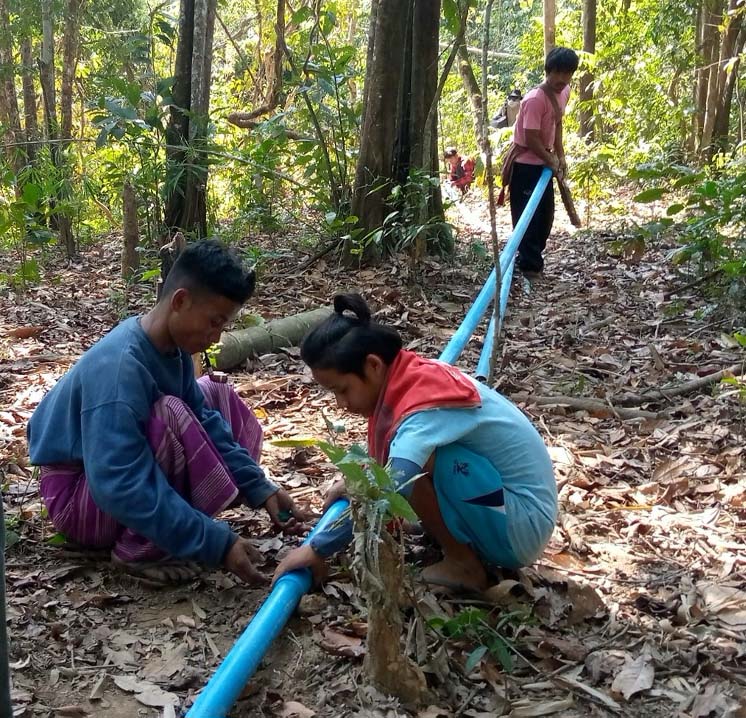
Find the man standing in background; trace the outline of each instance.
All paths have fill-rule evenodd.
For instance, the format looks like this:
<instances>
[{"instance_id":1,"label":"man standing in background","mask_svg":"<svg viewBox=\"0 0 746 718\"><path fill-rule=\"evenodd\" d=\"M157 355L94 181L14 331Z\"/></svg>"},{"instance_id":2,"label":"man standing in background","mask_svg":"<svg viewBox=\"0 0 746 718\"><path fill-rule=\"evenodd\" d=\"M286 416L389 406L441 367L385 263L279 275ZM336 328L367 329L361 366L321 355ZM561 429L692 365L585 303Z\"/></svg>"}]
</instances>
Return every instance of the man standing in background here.
<instances>
[{"instance_id":1,"label":"man standing in background","mask_svg":"<svg viewBox=\"0 0 746 718\"><path fill-rule=\"evenodd\" d=\"M577 54L570 48L556 47L549 52L545 60L545 82L527 93L522 102L514 129L514 139L502 168L503 191L500 196L503 201L505 188L509 188L512 223L515 227L537 184L544 167L550 167L555 175L562 180L567 170L563 142L562 119L570 94L570 81L580 62ZM541 275L544 263L542 254L553 225L554 213L554 189L551 182L543 195L519 247L517 265L527 278L532 279Z\"/></svg>"}]
</instances>

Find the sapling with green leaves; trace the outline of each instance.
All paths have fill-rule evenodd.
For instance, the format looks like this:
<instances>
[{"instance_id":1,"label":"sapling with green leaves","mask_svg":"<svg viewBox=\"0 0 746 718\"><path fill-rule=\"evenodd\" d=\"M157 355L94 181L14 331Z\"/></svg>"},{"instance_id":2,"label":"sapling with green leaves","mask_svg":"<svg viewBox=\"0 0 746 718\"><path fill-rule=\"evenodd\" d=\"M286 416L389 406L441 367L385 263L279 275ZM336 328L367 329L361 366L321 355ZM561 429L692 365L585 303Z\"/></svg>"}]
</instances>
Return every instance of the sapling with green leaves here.
<instances>
[{"instance_id":1,"label":"sapling with green leaves","mask_svg":"<svg viewBox=\"0 0 746 718\"><path fill-rule=\"evenodd\" d=\"M300 439L272 443L293 447L317 445L343 475L350 507L339 520L353 519L353 553L352 568L358 586L364 597L368 613L367 648L364 668L371 683L382 691L396 696L406 703L417 703L423 698L427 689L424 674L405 654L402 644L402 616L400 608L401 589L404 584L404 568L403 545L395 540L387 528L391 523L404 520L417 521L417 516L407 500L400 493L389 468L377 463L359 444L346 448L330 442Z\"/></svg>"}]
</instances>

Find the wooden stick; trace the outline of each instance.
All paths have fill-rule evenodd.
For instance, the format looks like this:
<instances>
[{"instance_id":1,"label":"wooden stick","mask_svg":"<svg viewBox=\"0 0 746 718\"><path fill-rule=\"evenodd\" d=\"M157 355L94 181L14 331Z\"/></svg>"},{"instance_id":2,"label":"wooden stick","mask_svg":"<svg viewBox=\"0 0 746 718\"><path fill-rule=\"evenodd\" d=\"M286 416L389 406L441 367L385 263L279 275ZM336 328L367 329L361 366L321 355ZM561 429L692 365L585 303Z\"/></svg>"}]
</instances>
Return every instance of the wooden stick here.
<instances>
[{"instance_id":1,"label":"wooden stick","mask_svg":"<svg viewBox=\"0 0 746 718\"><path fill-rule=\"evenodd\" d=\"M577 397L553 396L540 396L523 393L512 395L512 400L536 405L566 407L577 411L584 410L603 417L615 417L621 419L652 419L661 418L661 414L654 412L631 408L618 407L600 400Z\"/></svg>"},{"instance_id":2,"label":"wooden stick","mask_svg":"<svg viewBox=\"0 0 746 718\"><path fill-rule=\"evenodd\" d=\"M695 392L703 388L719 381L728 376L743 374L743 363L732 365L718 372L698 378L675 387L653 391L641 395L627 394L617 398L616 401L623 406L638 406L644 403L654 403Z\"/></svg>"}]
</instances>

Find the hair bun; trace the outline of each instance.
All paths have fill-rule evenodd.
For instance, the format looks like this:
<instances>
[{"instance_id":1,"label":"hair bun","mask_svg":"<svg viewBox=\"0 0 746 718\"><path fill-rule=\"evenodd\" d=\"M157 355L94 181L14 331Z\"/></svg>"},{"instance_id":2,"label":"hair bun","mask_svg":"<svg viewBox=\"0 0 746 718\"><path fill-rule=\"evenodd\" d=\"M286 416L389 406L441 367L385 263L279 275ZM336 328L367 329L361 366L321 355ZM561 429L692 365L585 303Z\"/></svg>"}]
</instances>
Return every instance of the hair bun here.
<instances>
[{"instance_id":1,"label":"hair bun","mask_svg":"<svg viewBox=\"0 0 746 718\"><path fill-rule=\"evenodd\" d=\"M358 321L362 324L370 324L371 313L367 304L361 295L357 293L349 293L347 294L339 294L334 297L333 303L334 311L341 316L346 311L353 313Z\"/></svg>"}]
</instances>

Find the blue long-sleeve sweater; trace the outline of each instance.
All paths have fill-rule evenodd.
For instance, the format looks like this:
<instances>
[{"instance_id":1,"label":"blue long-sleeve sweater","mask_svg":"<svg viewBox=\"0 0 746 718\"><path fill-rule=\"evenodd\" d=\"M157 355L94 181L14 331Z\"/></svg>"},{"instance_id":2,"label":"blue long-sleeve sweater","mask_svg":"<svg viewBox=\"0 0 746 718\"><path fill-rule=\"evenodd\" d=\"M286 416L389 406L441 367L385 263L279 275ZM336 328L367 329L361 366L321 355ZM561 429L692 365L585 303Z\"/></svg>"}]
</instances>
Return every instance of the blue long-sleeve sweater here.
<instances>
[{"instance_id":1,"label":"blue long-sleeve sweater","mask_svg":"<svg viewBox=\"0 0 746 718\"><path fill-rule=\"evenodd\" d=\"M160 354L142 329L138 318L130 318L119 325L84 354L76 364L43 399L31 418L27 430L31 463L38 465L82 463L92 496L98 507L124 525L149 539L173 556L198 560L211 565L219 565L235 538L227 524L215 520L194 508L171 487L154 457L145 433L153 404L164 394L183 399L199 420L226 463L241 493L253 507L261 506L277 489L246 451L234 441L230 428L219 413L205 407L202 393L196 382L191 356L180 350L170 355Z\"/></svg>"}]
</instances>

